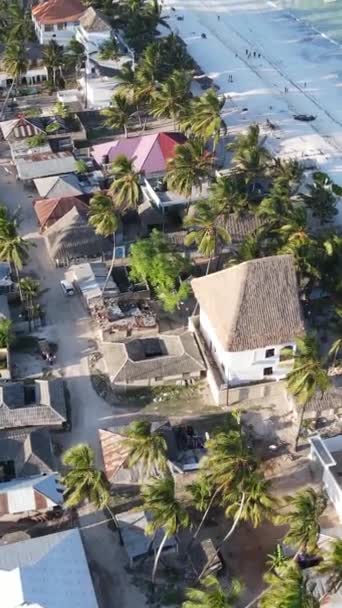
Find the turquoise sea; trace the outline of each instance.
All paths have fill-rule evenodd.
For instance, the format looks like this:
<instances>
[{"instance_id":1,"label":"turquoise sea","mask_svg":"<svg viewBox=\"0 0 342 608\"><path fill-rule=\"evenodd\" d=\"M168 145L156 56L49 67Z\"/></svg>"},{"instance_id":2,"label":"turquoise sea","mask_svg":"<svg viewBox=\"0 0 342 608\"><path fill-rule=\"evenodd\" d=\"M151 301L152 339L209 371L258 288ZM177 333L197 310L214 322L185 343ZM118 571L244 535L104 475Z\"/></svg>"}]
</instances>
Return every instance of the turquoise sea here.
<instances>
[{"instance_id":1,"label":"turquoise sea","mask_svg":"<svg viewBox=\"0 0 342 608\"><path fill-rule=\"evenodd\" d=\"M342 0L275 0L275 4L289 10L292 14L308 23L319 31L342 45Z\"/></svg>"}]
</instances>

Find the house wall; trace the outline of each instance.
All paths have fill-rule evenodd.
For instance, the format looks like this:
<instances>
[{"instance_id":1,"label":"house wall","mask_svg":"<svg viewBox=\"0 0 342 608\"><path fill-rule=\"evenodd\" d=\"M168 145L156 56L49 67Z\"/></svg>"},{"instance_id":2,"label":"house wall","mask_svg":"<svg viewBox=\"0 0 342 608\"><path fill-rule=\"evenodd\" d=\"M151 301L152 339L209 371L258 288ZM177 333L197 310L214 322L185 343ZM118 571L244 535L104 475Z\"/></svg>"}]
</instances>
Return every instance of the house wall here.
<instances>
[{"instance_id":1,"label":"house wall","mask_svg":"<svg viewBox=\"0 0 342 608\"><path fill-rule=\"evenodd\" d=\"M115 379L112 379L113 385L118 389L123 389L127 391L131 388L154 386L171 385L173 384L184 385L189 379L198 380L202 377L200 372L194 372L189 374L180 374L172 376L163 376L132 381L128 383L119 383L115 382Z\"/></svg>"},{"instance_id":2,"label":"house wall","mask_svg":"<svg viewBox=\"0 0 342 608\"><path fill-rule=\"evenodd\" d=\"M93 53L99 50L103 43L111 38L111 31L99 32L87 32L80 24L76 30L76 38L85 48L87 54Z\"/></svg>"},{"instance_id":3,"label":"house wall","mask_svg":"<svg viewBox=\"0 0 342 608\"><path fill-rule=\"evenodd\" d=\"M73 37L74 37L79 26L79 22L66 22L62 24L51 24L47 25L41 24L33 17L32 17L37 37L41 45L47 43L52 39L56 41L59 45L63 46L67 46Z\"/></svg>"},{"instance_id":4,"label":"house wall","mask_svg":"<svg viewBox=\"0 0 342 608\"><path fill-rule=\"evenodd\" d=\"M280 362L280 352L283 347L290 346L295 350L295 343L290 341L280 345L269 344L262 348L253 350L236 352L229 352L224 349L213 328L205 312L201 308L200 315L200 330L214 359L219 367L224 379L231 386L252 382L258 382L266 379L275 380L279 380L285 378L292 366L290 362ZM264 376L264 369L272 366L273 372L271 376ZM274 349L274 356L266 358L266 349Z\"/></svg>"},{"instance_id":5,"label":"house wall","mask_svg":"<svg viewBox=\"0 0 342 608\"><path fill-rule=\"evenodd\" d=\"M324 464L319 455L314 444L311 442L310 458L316 469L320 469L322 476L322 481L329 498L333 504L340 521L342 524L342 489L330 469L335 466L334 460L330 463ZM330 454L331 458L334 459L334 452L341 452L342 448L342 435L326 439L319 438L322 444L323 444Z\"/></svg>"},{"instance_id":6,"label":"house wall","mask_svg":"<svg viewBox=\"0 0 342 608\"><path fill-rule=\"evenodd\" d=\"M38 66L38 67L30 69L19 79L19 84L24 86L27 85L35 85L47 80L47 70L45 66ZM12 77L5 72L0 72L0 86L3 90L9 87L12 81Z\"/></svg>"}]
</instances>

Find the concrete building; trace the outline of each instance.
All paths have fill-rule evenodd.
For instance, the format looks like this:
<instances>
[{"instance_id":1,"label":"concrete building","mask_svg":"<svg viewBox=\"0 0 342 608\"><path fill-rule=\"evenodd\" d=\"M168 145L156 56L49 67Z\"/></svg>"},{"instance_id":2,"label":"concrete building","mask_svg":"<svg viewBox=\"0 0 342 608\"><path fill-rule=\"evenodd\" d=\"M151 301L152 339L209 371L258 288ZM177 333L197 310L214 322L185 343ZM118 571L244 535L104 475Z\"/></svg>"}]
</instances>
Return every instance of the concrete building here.
<instances>
[{"instance_id":1,"label":"concrete building","mask_svg":"<svg viewBox=\"0 0 342 608\"><path fill-rule=\"evenodd\" d=\"M292 365L291 354L295 348L295 339L304 334L304 325L299 298L295 267L292 256L284 255L252 260L192 281L193 290L200 307L199 319L190 322L190 329L197 325L198 337L214 364L221 379L222 384L231 387L268 381L276 381L285 378ZM214 394L215 400L218 401L218 395ZM216 391L214 384L211 391Z\"/></svg>"},{"instance_id":2,"label":"concrete building","mask_svg":"<svg viewBox=\"0 0 342 608\"><path fill-rule=\"evenodd\" d=\"M49 474L42 474L20 479L13 479L8 482L4 482L0 483L0 516L13 515L21 513L27 513L42 512L56 507L60 507L64 504L63 493L63 488L59 482L59 477L58 473L53 473Z\"/></svg>"},{"instance_id":3,"label":"concrete building","mask_svg":"<svg viewBox=\"0 0 342 608\"><path fill-rule=\"evenodd\" d=\"M46 44L51 40L55 40L60 46L67 46L76 33L80 20L86 9L80 0L47 0L33 7L32 12L32 18L38 40L42 44Z\"/></svg>"},{"instance_id":4,"label":"concrete building","mask_svg":"<svg viewBox=\"0 0 342 608\"><path fill-rule=\"evenodd\" d=\"M90 6L87 9L80 18L76 33L76 38L84 47L87 55L89 55L100 50L103 43L110 40L111 38L112 29L109 20L99 11Z\"/></svg>"},{"instance_id":5,"label":"concrete building","mask_svg":"<svg viewBox=\"0 0 342 608\"><path fill-rule=\"evenodd\" d=\"M311 447L310 456L315 473L320 475L328 496L334 507L339 518L342 524L342 435L329 438L324 438L319 435L309 438Z\"/></svg>"}]
</instances>

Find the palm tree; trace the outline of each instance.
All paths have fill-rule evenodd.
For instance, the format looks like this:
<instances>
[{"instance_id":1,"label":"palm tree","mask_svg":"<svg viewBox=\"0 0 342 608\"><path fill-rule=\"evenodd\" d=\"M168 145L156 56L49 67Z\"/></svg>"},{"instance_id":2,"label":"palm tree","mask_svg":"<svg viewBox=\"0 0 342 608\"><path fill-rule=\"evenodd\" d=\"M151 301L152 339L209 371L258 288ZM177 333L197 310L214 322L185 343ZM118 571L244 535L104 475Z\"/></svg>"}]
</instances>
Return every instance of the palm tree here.
<instances>
[{"instance_id":1,"label":"palm tree","mask_svg":"<svg viewBox=\"0 0 342 608\"><path fill-rule=\"evenodd\" d=\"M306 335L302 338L297 338L296 343L296 350L294 354L294 365L292 370L287 374L287 387L290 393L296 397L298 402L304 406L312 398L316 391L320 391L322 395L329 387L331 383L327 373L323 366L323 361L320 355L318 342L314 335Z\"/></svg>"},{"instance_id":2,"label":"palm tree","mask_svg":"<svg viewBox=\"0 0 342 608\"><path fill-rule=\"evenodd\" d=\"M223 503L225 506L225 513L227 517L236 517L241 507L241 497L244 493L245 498L241 512L239 517L240 521L250 522L254 528L258 527L265 519L271 520L274 516L276 502L275 498L270 495L270 482L265 480L261 474L255 470L246 474L239 486L232 486L231 490L223 496Z\"/></svg>"},{"instance_id":3,"label":"palm tree","mask_svg":"<svg viewBox=\"0 0 342 608\"><path fill-rule=\"evenodd\" d=\"M28 249L31 244L29 241L25 240L18 234L16 220L9 220L5 222L1 222L0 227L0 260L7 261L13 265L16 273L20 296L22 301L21 288L19 278L19 270L21 270L24 262L28 256Z\"/></svg>"},{"instance_id":4,"label":"palm tree","mask_svg":"<svg viewBox=\"0 0 342 608\"><path fill-rule=\"evenodd\" d=\"M289 507L284 514L278 515L276 519L278 524L288 524L289 530L284 538L284 542L297 550L296 556L300 553L305 553L314 554L317 550L317 543L320 532L319 518L327 507L327 496L323 493L317 493L313 488L309 487L296 493L294 496L289 496L284 499L284 506Z\"/></svg>"},{"instance_id":5,"label":"palm tree","mask_svg":"<svg viewBox=\"0 0 342 608\"><path fill-rule=\"evenodd\" d=\"M312 335L306 335L302 338L297 338L296 343L296 350L294 354L294 363L293 368L288 374L286 379L287 389L296 399L301 406L301 413L295 445L297 447L300 436L301 428L306 405L318 390L323 395L331 385L331 381L326 370L323 366L323 361L319 352L319 346L316 338Z\"/></svg>"},{"instance_id":6,"label":"palm tree","mask_svg":"<svg viewBox=\"0 0 342 608\"><path fill-rule=\"evenodd\" d=\"M263 227L254 231L254 233L247 235L239 247L235 255L228 260L226 267L234 266L243 262L255 259L263 256L263 243L265 236L265 232Z\"/></svg>"},{"instance_id":7,"label":"palm tree","mask_svg":"<svg viewBox=\"0 0 342 608\"><path fill-rule=\"evenodd\" d=\"M43 46L43 50L42 55L43 63L47 69L49 78L52 82L55 88L57 83L57 74L61 75L61 70L64 63L64 54L63 47L58 45L55 40L50 40L48 44Z\"/></svg>"},{"instance_id":8,"label":"palm tree","mask_svg":"<svg viewBox=\"0 0 342 608\"><path fill-rule=\"evenodd\" d=\"M33 319L34 309L34 305L35 301L39 294L39 288L40 286L39 281L33 279L29 277L25 277L20 279L19 283L23 300L28 314L29 330L31 332L31 324Z\"/></svg>"},{"instance_id":9,"label":"palm tree","mask_svg":"<svg viewBox=\"0 0 342 608\"><path fill-rule=\"evenodd\" d=\"M184 226L190 226L193 228L186 236L184 240L185 245L189 246L196 242L199 252L204 256L209 258L208 261L206 274L209 273L211 261L224 246L231 242L231 238L228 232L222 225L220 221L220 209L217 204L213 204L211 201L203 200L196 203L194 214L187 216L184 220Z\"/></svg>"},{"instance_id":10,"label":"palm tree","mask_svg":"<svg viewBox=\"0 0 342 608\"><path fill-rule=\"evenodd\" d=\"M228 592L224 591L216 577L213 575L207 575L201 582L201 586L199 589L195 588L188 588L186 591L186 599L182 604L182 608L233 608L243 589L242 585L237 579L233 579Z\"/></svg>"},{"instance_id":11,"label":"palm tree","mask_svg":"<svg viewBox=\"0 0 342 608\"><path fill-rule=\"evenodd\" d=\"M329 350L329 357L332 357L333 361L333 368L336 364L336 362L342 352L342 308L335 308L336 317L336 321L334 327L334 332L338 337L334 341L331 346Z\"/></svg>"},{"instance_id":12,"label":"palm tree","mask_svg":"<svg viewBox=\"0 0 342 608\"><path fill-rule=\"evenodd\" d=\"M62 458L63 464L70 469L67 472L62 478L62 482L66 489L66 505L70 507L75 507L87 500L94 504L99 510L107 506L109 501L109 493L108 484L104 476L103 472L97 469L94 464L95 458L93 450L86 444L79 444L72 447L65 452Z\"/></svg>"},{"instance_id":13,"label":"palm tree","mask_svg":"<svg viewBox=\"0 0 342 608\"><path fill-rule=\"evenodd\" d=\"M320 608L320 600L314 596L314 586L295 562L291 561L286 563L275 572L267 573L265 579L269 586L259 597L259 604L260 608ZM254 598L256 599L245 608L255 604L258 598Z\"/></svg>"},{"instance_id":14,"label":"palm tree","mask_svg":"<svg viewBox=\"0 0 342 608\"><path fill-rule=\"evenodd\" d=\"M121 93L115 93L112 97L110 106L101 110L101 115L105 117L104 125L112 129L119 129L124 131L125 138L129 137L128 136L128 127L129 121L135 111L133 106L129 103L126 97Z\"/></svg>"},{"instance_id":15,"label":"palm tree","mask_svg":"<svg viewBox=\"0 0 342 608\"><path fill-rule=\"evenodd\" d=\"M139 464L146 475L149 476L156 472L165 472L167 467L167 443L162 433L157 431L153 431L150 421L133 421L128 427L125 438L122 443L124 448L128 450L127 463L130 468Z\"/></svg>"},{"instance_id":16,"label":"palm tree","mask_svg":"<svg viewBox=\"0 0 342 608\"><path fill-rule=\"evenodd\" d=\"M8 348L14 340L13 326L12 322L8 319L0 319L0 348Z\"/></svg>"},{"instance_id":17,"label":"palm tree","mask_svg":"<svg viewBox=\"0 0 342 608\"><path fill-rule=\"evenodd\" d=\"M209 177L212 169L213 155L206 151L202 143L198 139L194 139L182 144L175 146L175 156L168 160L166 179L168 188L183 195L190 200L193 187L201 190L203 182Z\"/></svg>"},{"instance_id":18,"label":"palm tree","mask_svg":"<svg viewBox=\"0 0 342 608\"><path fill-rule=\"evenodd\" d=\"M119 56L120 55L119 48L118 44L115 38L113 36L108 40L107 40L101 45L99 55L100 59L105 60L116 60Z\"/></svg>"},{"instance_id":19,"label":"palm tree","mask_svg":"<svg viewBox=\"0 0 342 608\"><path fill-rule=\"evenodd\" d=\"M289 185L292 195L296 192L300 184L304 169L298 161L294 159L284 160L278 158L273 159L272 175L276 178L281 178Z\"/></svg>"},{"instance_id":20,"label":"palm tree","mask_svg":"<svg viewBox=\"0 0 342 608\"><path fill-rule=\"evenodd\" d=\"M67 67L71 68L71 69L76 71L76 74L79 74L83 64L86 60L86 56L84 46L73 37L69 43L66 49L66 53L64 56L64 61Z\"/></svg>"},{"instance_id":21,"label":"palm tree","mask_svg":"<svg viewBox=\"0 0 342 608\"><path fill-rule=\"evenodd\" d=\"M319 173L312 183L308 188L308 194L303 194L302 198L305 204L311 209L313 216L319 220L321 225L332 221L338 212L336 206L337 200L333 190L333 184L328 176L321 178L325 175Z\"/></svg>"},{"instance_id":22,"label":"palm tree","mask_svg":"<svg viewBox=\"0 0 342 608\"><path fill-rule=\"evenodd\" d=\"M151 114L157 118L165 117L173 120L175 129L176 127L177 121L184 112L189 100L191 81L192 78L190 73L183 70L176 70L171 75L152 96L152 103Z\"/></svg>"},{"instance_id":23,"label":"palm tree","mask_svg":"<svg viewBox=\"0 0 342 608\"><path fill-rule=\"evenodd\" d=\"M164 546L167 540L178 533L180 529L187 528L190 524L190 519L188 514L184 507L178 500L175 494L175 483L173 477L169 475L151 481L144 486L141 492L144 508L151 515L152 519L148 524L146 528L147 534L153 535L158 531L163 529L163 536L156 554L152 574L152 584L154 584L159 560Z\"/></svg>"},{"instance_id":24,"label":"palm tree","mask_svg":"<svg viewBox=\"0 0 342 608\"><path fill-rule=\"evenodd\" d=\"M193 536L190 546L197 537L207 517L209 512L218 496L219 490L215 488L213 481L202 471L200 471L193 482L187 486L187 490L189 491L191 503L195 506L196 510L203 514L200 522Z\"/></svg>"},{"instance_id":25,"label":"palm tree","mask_svg":"<svg viewBox=\"0 0 342 608\"><path fill-rule=\"evenodd\" d=\"M137 95L138 86L137 83L136 74L132 67L132 62L125 62L122 67L120 71L117 76L117 79L119 83L117 90L119 93L128 98L128 101L133 104L138 102Z\"/></svg>"},{"instance_id":26,"label":"palm tree","mask_svg":"<svg viewBox=\"0 0 342 608\"><path fill-rule=\"evenodd\" d=\"M3 104L0 116L0 120L2 118L14 86L17 85L21 76L26 73L29 64L27 54L24 43L20 41L10 41L6 46L2 62L3 67L7 74L12 78L12 82L10 86Z\"/></svg>"},{"instance_id":27,"label":"palm tree","mask_svg":"<svg viewBox=\"0 0 342 608\"><path fill-rule=\"evenodd\" d=\"M107 238L111 236L113 239L113 247L111 264L107 274L107 276L102 289L102 294L104 294L106 288L109 280L112 274L115 262L116 250L116 234L119 224L119 219L117 214L115 211L111 197L107 196L101 192L99 192L94 194L90 201L89 220L88 218L89 223L95 228L95 232Z\"/></svg>"},{"instance_id":28,"label":"palm tree","mask_svg":"<svg viewBox=\"0 0 342 608\"><path fill-rule=\"evenodd\" d=\"M245 184L238 176L232 175L228 177L224 176L218 178L210 188L210 200L214 201L221 207L220 214L225 221L227 222L231 213L243 213L248 207L248 202L245 191Z\"/></svg>"},{"instance_id":29,"label":"palm tree","mask_svg":"<svg viewBox=\"0 0 342 608\"><path fill-rule=\"evenodd\" d=\"M110 187L110 193L113 195L116 207L123 211L136 208L141 199L142 193L139 173L134 170L134 160L129 159L123 155L118 155L116 159L111 166L111 171L114 176L114 180Z\"/></svg>"},{"instance_id":30,"label":"palm tree","mask_svg":"<svg viewBox=\"0 0 342 608\"><path fill-rule=\"evenodd\" d=\"M225 99L224 97L220 99L214 89L209 89L205 94L200 97L194 99L191 105L191 111L189 117L185 119L181 126L186 130L190 130L194 135L206 141L213 137L214 146L214 150L220 138L220 134L221 128L224 124L221 118L221 111L225 103Z\"/></svg>"},{"instance_id":31,"label":"palm tree","mask_svg":"<svg viewBox=\"0 0 342 608\"><path fill-rule=\"evenodd\" d=\"M233 150L233 161L238 171L246 175L247 184L252 184L256 179L264 174L269 165L271 160L271 156L260 140L260 130L258 125L254 124L249 127L247 133L239 135L232 144L228 145L228 150Z\"/></svg>"},{"instance_id":32,"label":"palm tree","mask_svg":"<svg viewBox=\"0 0 342 608\"><path fill-rule=\"evenodd\" d=\"M335 539L331 544L329 552L324 554L323 559L319 567L319 572L327 576L327 585L329 592L337 593L341 589L342 585L342 539Z\"/></svg>"}]
</instances>

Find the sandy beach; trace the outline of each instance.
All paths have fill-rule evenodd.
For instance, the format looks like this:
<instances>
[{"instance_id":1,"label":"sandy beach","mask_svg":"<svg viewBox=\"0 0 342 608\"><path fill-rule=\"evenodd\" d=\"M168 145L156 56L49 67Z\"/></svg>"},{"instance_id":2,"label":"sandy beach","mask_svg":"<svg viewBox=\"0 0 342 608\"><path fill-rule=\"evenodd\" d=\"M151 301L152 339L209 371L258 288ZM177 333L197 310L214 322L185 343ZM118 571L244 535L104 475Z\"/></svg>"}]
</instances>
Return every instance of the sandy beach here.
<instances>
[{"instance_id":1,"label":"sandy beach","mask_svg":"<svg viewBox=\"0 0 342 608\"><path fill-rule=\"evenodd\" d=\"M275 154L284 158L295 157L306 162L307 167L311 166L328 173L335 182L342 186L342 48L270 2L242 0L238 3L233 0L166 0L164 5L169 24L185 41L192 56L219 88L220 93L228 97L222 114L232 133L254 122L260 123L267 138L266 143ZM317 117L311 122L301 122L294 119L299 113ZM275 130L268 129L266 122L267 118L276 126ZM342 226L342 204L340 204L338 220ZM227 82L230 74L234 82Z\"/></svg>"}]
</instances>

